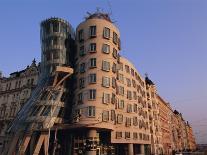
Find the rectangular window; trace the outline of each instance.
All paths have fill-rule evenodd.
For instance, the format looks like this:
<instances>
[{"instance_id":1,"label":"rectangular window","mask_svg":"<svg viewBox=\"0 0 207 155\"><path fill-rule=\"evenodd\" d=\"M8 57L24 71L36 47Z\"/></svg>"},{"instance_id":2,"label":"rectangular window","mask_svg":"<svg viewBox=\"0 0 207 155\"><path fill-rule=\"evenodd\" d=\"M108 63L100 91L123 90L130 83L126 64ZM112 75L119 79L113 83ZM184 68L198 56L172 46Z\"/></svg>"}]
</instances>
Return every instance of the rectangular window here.
<instances>
[{"instance_id":1,"label":"rectangular window","mask_svg":"<svg viewBox=\"0 0 207 155\"><path fill-rule=\"evenodd\" d=\"M116 73L117 69L116 70L116 65L117 64L113 63L112 70L113 73Z\"/></svg>"},{"instance_id":2,"label":"rectangular window","mask_svg":"<svg viewBox=\"0 0 207 155\"><path fill-rule=\"evenodd\" d=\"M92 37L96 37L96 26L90 26L89 31L89 36Z\"/></svg>"},{"instance_id":3,"label":"rectangular window","mask_svg":"<svg viewBox=\"0 0 207 155\"><path fill-rule=\"evenodd\" d=\"M83 102L83 93L79 93L78 96L78 104L82 104Z\"/></svg>"},{"instance_id":4,"label":"rectangular window","mask_svg":"<svg viewBox=\"0 0 207 155\"><path fill-rule=\"evenodd\" d=\"M102 52L108 54L110 53L110 46L106 44L103 44L102 47Z\"/></svg>"},{"instance_id":5,"label":"rectangular window","mask_svg":"<svg viewBox=\"0 0 207 155\"><path fill-rule=\"evenodd\" d=\"M119 63L118 67L119 69L119 70L123 71L123 63Z\"/></svg>"},{"instance_id":6,"label":"rectangular window","mask_svg":"<svg viewBox=\"0 0 207 155\"><path fill-rule=\"evenodd\" d=\"M102 120L105 122L109 121L109 111L103 111L102 116Z\"/></svg>"},{"instance_id":7,"label":"rectangular window","mask_svg":"<svg viewBox=\"0 0 207 155\"><path fill-rule=\"evenodd\" d=\"M102 61L102 70L106 71L110 71L110 62L104 61Z\"/></svg>"},{"instance_id":8,"label":"rectangular window","mask_svg":"<svg viewBox=\"0 0 207 155\"><path fill-rule=\"evenodd\" d=\"M130 132L125 132L125 138L128 139L130 138Z\"/></svg>"},{"instance_id":9,"label":"rectangular window","mask_svg":"<svg viewBox=\"0 0 207 155\"><path fill-rule=\"evenodd\" d=\"M78 34L78 38L79 42L85 41L84 40L84 33L83 29L81 30L79 30Z\"/></svg>"},{"instance_id":10,"label":"rectangular window","mask_svg":"<svg viewBox=\"0 0 207 155\"><path fill-rule=\"evenodd\" d=\"M137 117L133 117L133 125L136 126L138 125L138 121Z\"/></svg>"},{"instance_id":11,"label":"rectangular window","mask_svg":"<svg viewBox=\"0 0 207 155\"><path fill-rule=\"evenodd\" d=\"M133 108L135 113L137 113L138 109L138 108L137 104L134 104L134 108Z\"/></svg>"},{"instance_id":12,"label":"rectangular window","mask_svg":"<svg viewBox=\"0 0 207 155\"><path fill-rule=\"evenodd\" d=\"M123 109L124 107L124 100L120 100L118 106L119 109Z\"/></svg>"},{"instance_id":13,"label":"rectangular window","mask_svg":"<svg viewBox=\"0 0 207 155\"><path fill-rule=\"evenodd\" d=\"M90 68L95 68L96 66L96 58L91 58L90 61Z\"/></svg>"},{"instance_id":14,"label":"rectangular window","mask_svg":"<svg viewBox=\"0 0 207 155\"><path fill-rule=\"evenodd\" d=\"M138 139L138 135L137 132L134 132L133 135L133 139Z\"/></svg>"},{"instance_id":15,"label":"rectangular window","mask_svg":"<svg viewBox=\"0 0 207 155\"><path fill-rule=\"evenodd\" d=\"M136 100L137 100L137 95L136 91L133 91L133 99Z\"/></svg>"},{"instance_id":16,"label":"rectangular window","mask_svg":"<svg viewBox=\"0 0 207 155\"><path fill-rule=\"evenodd\" d=\"M113 92L112 94L112 104L115 104L116 102L116 96Z\"/></svg>"},{"instance_id":17,"label":"rectangular window","mask_svg":"<svg viewBox=\"0 0 207 155\"><path fill-rule=\"evenodd\" d=\"M105 87L110 87L110 78L108 77L102 77L102 86Z\"/></svg>"},{"instance_id":18,"label":"rectangular window","mask_svg":"<svg viewBox=\"0 0 207 155\"><path fill-rule=\"evenodd\" d=\"M116 88L116 80L113 76L112 78L112 87L115 88Z\"/></svg>"},{"instance_id":19,"label":"rectangular window","mask_svg":"<svg viewBox=\"0 0 207 155\"><path fill-rule=\"evenodd\" d=\"M124 95L124 87L120 86L118 88L119 95L125 96Z\"/></svg>"},{"instance_id":20,"label":"rectangular window","mask_svg":"<svg viewBox=\"0 0 207 155\"><path fill-rule=\"evenodd\" d=\"M86 54L85 51L84 46L81 46L79 52L79 56L84 56Z\"/></svg>"},{"instance_id":21,"label":"rectangular window","mask_svg":"<svg viewBox=\"0 0 207 155\"><path fill-rule=\"evenodd\" d=\"M95 117L95 112L96 114L95 107L96 106L89 106L88 109L88 117Z\"/></svg>"},{"instance_id":22,"label":"rectangular window","mask_svg":"<svg viewBox=\"0 0 207 155\"><path fill-rule=\"evenodd\" d=\"M128 73L130 73L130 70L128 65L125 65L125 71Z\"/></svg>"},{"instance_id":23,"label":"rectangular window","mask_svg":"<svg viewBox=\"0 0 207 155\"><path fill-rule=\"evenodd\" d=\"M89 100L95 100L96 98L96 89L90 89L89 92Z\"/></svg>"},{"instance_id":24,"label":"rectangular window","mask_svg":"<svg viewBox=\"0 0 207 155\"><path fill-rule=\"evenodd\" d=\"M96 43L90 43L89 48L89 52L96 52Z\"/></svg>"},{"instance_id":25,"label":"rectangular window","mask_svg":"<svg viewBox=\"0 0 207 155\"><path fill-rule=\"evenodd\" d=\"M59 32L59 23L55 22L51 25L53 25L53 32Z\"/></svg>"},{"instance_id":26,"label":"rectangular window","mask_svg":"<svg viewBox=\"0 0 207 155\"><path fill-rule=\"evenodd\" d=\"M131 87L131 80L128 78L126 78L128 88L129 87Z\"/></svg>"},{"instance_id":27,"label":"rectangular window","mask_svg":"<svg viewBox=\"0 0 207 155\"><path fill-rule=\"evenodd\" d=\"M132 126L131 125L131 118L126 117L126 127Z\"/></svg>"},{"instance_id":28,"label":"rectangular window","mask_svg":"<svg viewBox=\"0 0 207 155\"><path fill-rule=\"evenodd\" d=\"M89 74L89 83L96 83L96 74Z\"/></svg>"},{"instance_id":29,"label":"rectangular window","mask_svg":"<svg viewBox=\"0 0 207 155\"><path fill-rule=\"evenodd\" d=\"M131 75L134 76L134 71L131 67Z\"/></svg>"},{"instance_id":30,"label":"rectangular window","mask_svg":"<svg viewBox=\"0 0 207 155\"><path fill-rule=\"evenodd\" d=\"M117 139L122 138L122 132L116 132L116 137Z\"/></svg>"},{"instance_id":31,"label":"rectangular window","mask_svg":"<svg viewBox=\"0 0 207 155\"><path fill-rule=\"evenodd\" d=\"M132 92L128 90L127 91L127 99L132 100Z\"/></svg>"},{"instance_id":32,"label":"rectangular window","mask_svg":"<svg viewBox=\"0 0 207 155\"><path fill-rule=\"evenodd\" d=\"M134 88L136 88L136 84L135 80L132 79L132 84Z\"/></svg>"},{"instance_id":33,"label":"rectangular window","mask_svg":"<svg viewBox=\"0 0 207 155\"><path fill-rule=\"evenodd\" d=\"M133 105L129 104L127 106L127 112L130 113L132 112L132 106Z\"/></svg>"},{"instance_id":34,"label":"rectangular window","mask_svg":"<svg viewBox=\"0 0 207 155\"><path fill-rule=\"evenodd\" d=\"M80 64L80 73L84 73L85 71L85 63L81 63L83 64Z\"/></svg>"},{"instance_id":35,"label":"rectangular window","mask_svg":"<svg viewBox=\"0 0 207 155\"><path fill-rule=\"evenodd\" d=\"M80 78L79 82L79 86L80 88L84 88L85 86L85 79L84 78Z\"/></svg>"},{"instance_id":36,"label":"rectangular window","mask_svg":"<svg viewBox=\"0 0 207 155\"><path fill-rule=\"evenodd\" d=\"M111 121L115 121L116 117L115 110L111 110Z\"/></svg>"},{"instance_id":37,"label":"rectangular window","mask_svg":"<svg viewBox=\"0 0 207 155\"><path fill-rule=\"evenodd\" d=\"M123 74L120 74L119 72L118 76L118 80L122 83L124 83L124 78Z\"/></svg>"},{"instance_id":38,"label":"rectangular window","mask_svg":"<svg viewBox=\"0 0 207 155\"><path fill-rule=\"evenodd\" d=\"M103 33L103 37L107 39L110 39L110 29L106 27L104 27Z\"/></svg>"},{"instance_id":39,"label":"rectangular window","mask_svg":"<svg viewBox=\"0 0 207 155\"><path fill-rule=\"evenodd\" d=\"M113 49L113 53L112 54L115 59L117 58L118 51L117 53L117 51L114 47Z\"/></svg>"},{"instance_id":40,"label":"rectangular window","mask_svg":"<svg viewBox=\"0 0 207 155\"><path fill-rule=\"evenodd\" d=\"M117 123L119 124L123 123L123 115L122 114L118 114L117 117Z\"/></svg>"},{"instance_id":41,"label":"rectangular window","mask_svg":"<svg viewBox=\"0 0 207 155\"><path fill-rule=\"evenodd\" d=\"M103 94L103 103L105 104L109 104L110 102L110 94L104 93Z\"/></svg>"},{"instance_id":42,"label":"rectangular window","mask_svg":"<svg viewBox=\"0 0 207 155\"><path fill-rule=\"evenodd\" d=\"M114 31L113 33L113 40L114 44L117 44L118 42L118 37L116 33Z\"/></svg>"}]
</instances>

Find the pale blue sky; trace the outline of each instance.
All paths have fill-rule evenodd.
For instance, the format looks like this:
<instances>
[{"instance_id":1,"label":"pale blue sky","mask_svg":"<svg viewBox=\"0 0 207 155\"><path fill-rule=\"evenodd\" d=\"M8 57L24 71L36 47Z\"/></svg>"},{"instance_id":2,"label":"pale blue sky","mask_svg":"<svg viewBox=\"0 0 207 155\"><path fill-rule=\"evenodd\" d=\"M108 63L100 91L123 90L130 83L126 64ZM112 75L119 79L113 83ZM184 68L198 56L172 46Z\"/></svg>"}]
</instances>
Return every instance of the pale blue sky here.
<instances>
[{"instance_id":1,"label":"pale blue sky","mask_svg":"<svg viewBox=\"0 0 207 155\"><path fill-rule=\"evenodd\" d=\"M122 49L121 54L132 61L142 75L147 72L149 76L157 86L159 94L165 99L170 102L174 108L183 113L184 118L192 124L196 134L197 139L199 143L207 143L207 68L207 0L112 0L34 0L0 0L0 7L0 69L6 75L14 71L22 69L30 63L34 57L40 62L40 50L39 27L41 20L54 16L61 17L69 21L74 28L84 19L87 11L91 12L95 11L97 7L101 8L107 12L112 12L112 19L119 28L121 33Z\"/></svg>"}]
</instances>

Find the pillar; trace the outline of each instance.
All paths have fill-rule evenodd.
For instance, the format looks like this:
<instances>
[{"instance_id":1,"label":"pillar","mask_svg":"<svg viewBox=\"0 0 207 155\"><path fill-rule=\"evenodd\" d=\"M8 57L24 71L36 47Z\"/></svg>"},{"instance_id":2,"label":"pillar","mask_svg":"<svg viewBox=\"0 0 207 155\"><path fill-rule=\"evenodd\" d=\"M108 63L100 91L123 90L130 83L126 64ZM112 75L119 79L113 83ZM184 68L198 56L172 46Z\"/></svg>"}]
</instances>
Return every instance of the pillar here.
<instances>
[{"instance_id":1,"label":"pillar","mask_svg":"<svg viewBox=\"0 0 207 155\"><path fill-rule=\"evenodd\" d=\"M94 129L90 129L92 130L89 130L87 134L87 138L93 138L97 137L97 131ZM86 151L86 155L96 155L96 149L90 149L90 148Z\"/></svg>"},{"instance_id":2,"label":"pillar","mask_svg":"<svg viewBox=\"0 0 207 155\"><path fill-rule=\"evenodd\" d=\"M145 149L144 144L142 144L140 145L140 149L141 153L140 151L141 155L145 155Z\"/></svg>"},{"instance_id":3,"label":"pillar","mask_svg":"<svg viewBox=\"0 0 207 155\"><path fill-rule=\"evenodd\" d=\"M128 155L134 155L134 153L133 144L128 144Z\"/></svg>"}]
</instances>

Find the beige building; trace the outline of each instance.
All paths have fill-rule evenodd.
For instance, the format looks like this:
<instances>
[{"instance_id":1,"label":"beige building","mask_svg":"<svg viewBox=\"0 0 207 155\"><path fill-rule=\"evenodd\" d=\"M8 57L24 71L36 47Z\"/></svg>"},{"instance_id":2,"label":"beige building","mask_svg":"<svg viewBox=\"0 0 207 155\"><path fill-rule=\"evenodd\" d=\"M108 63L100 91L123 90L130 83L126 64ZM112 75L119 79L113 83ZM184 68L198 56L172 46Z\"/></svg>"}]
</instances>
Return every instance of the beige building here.
<instances>
[{"instance_id":1,"label":"beige building","mask_svg":"<svg viewBox=\"0 0 207 155\"><path fill-rule=\"evenodd\" d=\"M76 30L76 38L75 42L76 50L70 50L69 56L65 42L69 38L61 38L67 30L66 21L58 18L54 18L48 19L41 32L43 44L42 45L42 66L41 71L46 74L56 69L58 65L64 68L66 64L74 68L74 72L68 81L62 85L70 90L61 95L61 105L64 105L65 109L60 111L63 121L59 124L54 121L54 126L51 126L51 131L45 139L44 145L48 145L47 141L52 142L49 147L49 152L55 152L60 154L87 155L133 155L137 154L156 155L170 155L174 151L184 150L190 148L194 148L195 142L193 135L192 128L186 124L181 114L177 111L173 111L169 104L164 101L157 93L156 86L148 77L143 78L132 63L120 55L121 46L120 33L118 29L107 14L97 12L88 16L83 22L79 24ZM0 77L0 150L7 141L7 136L5 131L18 112L30 96L32 91L36 85L39 73L38 68L34 62L24 70L19 72L12 73L9 78ZM41 104L34 105L34 111L31 113L32 119L30 123L35 123L42 112L49 116L50 111L47 106L52 99L41 101L38 100ZM30 152L34 151L31 147L39 148L39 153L43 150L40 145L34 145L34 136L31 136L31 142L25 140L22 149L26 152ZM70 97L66 100L62 101L62 97L66 98L68 92ZM59 54L55 49L61 48ZM56 65L61 61L65 63ZM26 143L27 149L23 148ZM33 133L37 135L39 131ZM50 138L56 137L58 140ZM59 76L56 76L57 81ZM62 45L57 46L58 43Z\"/></svg>"},{"instance_id":2,"label":"beige building","mask_svg":"<svg viewBox=\"0 0 207 155\"><path fill-rule=\"evenodd\" d=\"M39 74L38 67L36 64L35 60L33 60L32 64L25 69L24 70L15 72L10 74L10 77L7 78L2 76L0 78L0 153L2 148L7 141L6 130L21 108L31 95L31 92L35 87L37 83L38 75Z\"/></svg>"},{"instance_id":3,"label":"beige building","mask_svg":"<svg viewBox=\"0 0 207 155\"><path fill-rule=\"evenodd\" d=\"M187 150L192 150L190 151L195 150L196 150L196 145L195 138L193 133L193 129L192 128L188 122L186 122L186 127L187 141Z\"/></svg>"}]
</instances>

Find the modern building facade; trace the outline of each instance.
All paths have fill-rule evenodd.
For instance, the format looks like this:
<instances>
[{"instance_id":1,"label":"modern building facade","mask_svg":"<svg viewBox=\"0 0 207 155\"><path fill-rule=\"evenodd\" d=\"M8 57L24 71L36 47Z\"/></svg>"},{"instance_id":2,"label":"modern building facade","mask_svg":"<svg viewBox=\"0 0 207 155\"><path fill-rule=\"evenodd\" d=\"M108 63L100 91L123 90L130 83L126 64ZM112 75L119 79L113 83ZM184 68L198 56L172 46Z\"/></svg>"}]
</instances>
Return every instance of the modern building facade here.
<instances>
[{"instance_id":1,"label":"modern building facade","mask_svg":"<svg viewBox=\"0 0 207 155\"><path fill-rule=\"evenodd\" d=\"M67 100L61 101L64 108L61 123L54 122L54 126L51 126L51 136L47 136L52 144L48 146L49 150L58 154L64 154L79 155L83 154L90 155L129 155L142 154L151 155L171 154L175 151L183 150L190 147L192 148L195 143L192 130L185 122L180 113L173 111L169 104L164 101L157 93L156 86L148 77L143 78L134 65L120 54L121 46L121 39L119 30L111 20L108 14L97 12L88 15L82 23L79 24L76 30L75 41L68 44L68 35L64 35L67 30L68 25L66 21L59 18L52 18L42 22L41 36L42 48L41 70L34 63L24 71L11 74L9 78L0 77L0 125L1 133L6 139L6 130L12 120L19 110L29 97L34 87L25 87L26 84L34 86L37 84L37 78L46 75L53 75L53 83L55 78L52 72L57 71L57 66L71 66L74 70L72 77L66 80L64 84L64 95L69 96ZM44 100L38 100L38 104L34 106L35 115L30 119L31 115L28 119L32 125L37 121L39 116L46 111L49 116L48 106L50 106L51 99ZM8 95L10 98L15 95L18 108L13 111L14 105L13 100L5 99ZM29 93L24 98L20 97L16 98L16 96L22 96L27 89ZM2 149L6 140L0 139ZM25 150L29 155L34 150L32 149ZM57 143L60 149L53 144L53 140ZM51 139L57 133L57 140ZM27 142L28 146L32 147L32 142ZM69 56L66 52L70 48ZM14 117L6 118L11 115ZM56 80L60 79L57 76ZM17 95L15 93L21 93Z\"/></svg>"}]
</instances>

